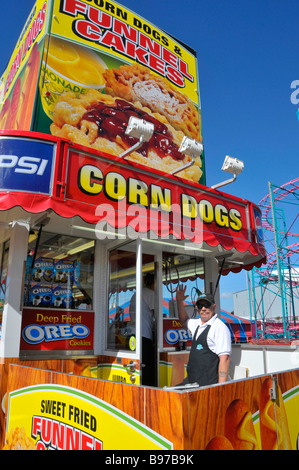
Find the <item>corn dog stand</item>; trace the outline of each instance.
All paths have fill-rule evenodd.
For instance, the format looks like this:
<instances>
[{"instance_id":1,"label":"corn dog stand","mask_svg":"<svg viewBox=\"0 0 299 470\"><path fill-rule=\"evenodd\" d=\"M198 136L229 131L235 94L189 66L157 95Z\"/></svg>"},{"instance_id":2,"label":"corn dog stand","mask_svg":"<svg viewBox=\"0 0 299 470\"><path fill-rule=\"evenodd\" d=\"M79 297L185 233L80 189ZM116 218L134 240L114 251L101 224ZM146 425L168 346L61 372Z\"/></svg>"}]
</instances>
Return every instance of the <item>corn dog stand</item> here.
<instances>
[{"instance_id":1,"label":"corn dog stand","mask_svg":"<svg viewBox=\"0 0 299 470\"><path fill-rule=\"evenodd\" d=\"M187 283L191 301L202 291L214 293L219 310L219 277L230 272L260 266L265 260L265 251L258 225L259 210L253 203L206 186L201 130L198 139L184 139L187 161L175 161L177 167L170 172L164 168L128 158L155 135L158 120L138 106L117 101L122 113L141 119L141 133L132 119L126 149L120 152L90 145L77 139L78 129L73 124L72 133L62 134L71 125L55 121L59 106L68 114L73 105L77 112L88 93L76 80L58 77L52 66L54 41L66 41L59 49L68 64L86 59L86 68L97 50L109 70L121 63L120 37L133 66L132 50L145 62L145 50L152 70L161 71L163 58L168 80L182 80L196 89L195 58L193 51L123 6L114 2L90 2L82 0L37 1L26 24L3 78L0 142L1 189L0 194L1 289L2 326L0 347L1 369L1 448L54 449L112 449L189 450L209 448L295 448L298 431L298 419L286 424L286 418L298 405L298 370L195 389L172 389L184 378L191 338L178 322L174 292L178 282ZM151 386L144 386L141 345L143 276L148 273L155 275L155 303L153 329L155 356L155 378ZM265 441L266 420L259 418L265 407L276 406L276 413L289 437ZM105 113L109 112L109 137L115 124L115 105L106 104ZM199 183L183 172L194 168L202 174ZM242 410L243 424L238 424L235 409ZM90 123L95 121L95 110L88 107ZM58 101L71 89L71 101ZM135 299L135 319L130 306L133 295ZM194 315L192 302L185 307ZM98 105L97 118L105 112ZM202 434L200 422L207 432ZM235 434L241 435L241 445ZM168 309L164 311L167 297Z\"/></svg>"}]
</instances>

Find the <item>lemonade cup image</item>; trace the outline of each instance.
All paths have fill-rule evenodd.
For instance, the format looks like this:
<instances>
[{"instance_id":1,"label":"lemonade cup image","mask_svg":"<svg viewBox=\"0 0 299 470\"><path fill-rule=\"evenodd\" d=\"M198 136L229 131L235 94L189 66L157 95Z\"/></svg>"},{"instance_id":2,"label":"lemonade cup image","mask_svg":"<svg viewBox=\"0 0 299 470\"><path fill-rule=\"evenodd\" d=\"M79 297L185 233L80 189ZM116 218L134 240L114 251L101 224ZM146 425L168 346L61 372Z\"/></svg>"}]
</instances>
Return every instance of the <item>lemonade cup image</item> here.
<instances>
[{"instance_id":1,"label":"lemonade cup image","mask_svg":"<svg viewBox=\"0 0 299 470\"><path fill-rule=\"evenodd\" d=\"M48 116L52 118L54 104L58 101L61 94L65 91L72 91L78 95L87 93L88 89L93 88L99 90L103 89L105 85L103 73L107 68L106 64L97 53L88 48L69 41L54 37L50 37L48 51L45 51L42 66L42 71L40 79L40 89L43 107Z\"/></svg>"}]
</instances>

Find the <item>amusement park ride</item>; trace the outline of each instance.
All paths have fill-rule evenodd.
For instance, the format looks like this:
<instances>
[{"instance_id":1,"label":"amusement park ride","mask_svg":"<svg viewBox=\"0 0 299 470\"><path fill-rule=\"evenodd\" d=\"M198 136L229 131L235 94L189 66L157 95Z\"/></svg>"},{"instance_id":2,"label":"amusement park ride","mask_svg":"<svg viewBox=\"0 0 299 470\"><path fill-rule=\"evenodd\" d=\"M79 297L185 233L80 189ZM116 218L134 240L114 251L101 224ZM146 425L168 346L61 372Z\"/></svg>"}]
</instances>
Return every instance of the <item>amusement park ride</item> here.
<instances>
[{"instance_id":1,"label":"amusement park ride","mask_svg":"<svg viewBox=\"0 0 299 470\"><path fill-rule=\"evenodd\" d=\"M298 210L299 200L299 177L279 187L269 182L269 193L258 203L262 213L261 223L268 253L267 258L267 263L260 268L255 268L248 274L251 317L256 321L261 320L262 328L259 339L286 340L297 338L299 334L298 325L298 313L296 318L295 303L299 296L299 244L298 240L299 232L299 214ZM273 302L278 295L281 306L281 317L280 322L270 328L267 319L268 310L264 307L263 298L266 291L273 292ZM259 286L261 290L261 296L258 302L255 293Z\"/></svg>"},{"instance_id":2,"label":"amusement park ride","mask_svg":"<svg viewBox=\"0 0 299 470\"><path fill-rule=\"evenodd\" d=\"M298 290L294 269L299 251L297 217L290 223L282 203L299 204L299 178L281 187L269 186L269 195L258 205L218 189L233 182L242 169L242 162L226 159L222 169L234 177L210 188L206 185L196 51L114 0L36 0L0 82L0 320L0 450L144 450L157 451L213 449L217 450L298 449L299 421L299 341L295 341L296 314L292 309ZM214 297L217 315L221 316L219 286L222 275L255 269L251 280L265 289L278 282L283 321L281 344L241 341L241 334L233 340L228 381L204 385L190 384L183 386L192 340L176 314L175 284L191 285L198 299L199 290ZM148 138L142 140L131 128L131 117L141 119ZM202 357L211 356L208 336L194 347ZM265 327L267 314L253 301L254 319ZM273 243L267 262L262 223L268 244ZM233 315L226 321L237 327L242 321ZM165 288L172 297L165 312ZM190 318L196 312L193 305L186 305ZM246 322L252 336L252 322ZM146 312L143 298L149 299ZM206 324L205 336L212 326Z\"/></svg>"}]
</instances>

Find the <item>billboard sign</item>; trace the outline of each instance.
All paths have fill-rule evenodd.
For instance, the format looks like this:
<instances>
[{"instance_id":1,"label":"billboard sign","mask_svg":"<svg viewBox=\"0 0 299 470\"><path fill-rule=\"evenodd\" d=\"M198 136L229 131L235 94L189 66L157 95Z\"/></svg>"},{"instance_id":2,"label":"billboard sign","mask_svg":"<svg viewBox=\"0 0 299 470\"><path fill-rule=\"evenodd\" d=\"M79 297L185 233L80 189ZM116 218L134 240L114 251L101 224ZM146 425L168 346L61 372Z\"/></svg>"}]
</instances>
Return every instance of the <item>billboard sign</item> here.
<instances>
[{"instance_id":1,"label":"billboard sign","mask_svg":"<svg viewBox=\"0 0 299 470\"><path fill-rule=\"evenodd\" d=\"M0 110L0 128L12 130L33 130L68 139L72 142L105 152L113 156L120 156L139 140L125 134L129 120L133 116L154 124L154 131L150 141L135 149L125 158L132 162L141 164L195 182L205 183L204 154L196 155L193 163L192 156L185 150L180 151L180 146L185 136L202 144L201 114L196 54L194 50L119 3L84 0L37 0L24 27L2 79L3 104ZM199 152L203 145L197 146Z\"/></svg>"},{"instance_id":2,"label":"billboard sign","mask_svg":"<svg viewBox=\"0 0 299 470\"><path fill-rule=\"evenodd\" d=\"M132 161L170 173L191 161L191 156L178 151L184 136L202 142L200 105L196 55L193 50L125 7L115 2L92 2L85 0L54 0L53 5L53 17L50 36L46 39L39 84L39 100L35 125L35 130L66 138L76 143L119 156L138 140L125 134L129 118L133 116L152 122L155 127L154 134L149 143L132 152L127 158ZM205 183L203 155L197 157L194 165L178 173L178 176L197 182Z\"/></svg>"}]
</instances>

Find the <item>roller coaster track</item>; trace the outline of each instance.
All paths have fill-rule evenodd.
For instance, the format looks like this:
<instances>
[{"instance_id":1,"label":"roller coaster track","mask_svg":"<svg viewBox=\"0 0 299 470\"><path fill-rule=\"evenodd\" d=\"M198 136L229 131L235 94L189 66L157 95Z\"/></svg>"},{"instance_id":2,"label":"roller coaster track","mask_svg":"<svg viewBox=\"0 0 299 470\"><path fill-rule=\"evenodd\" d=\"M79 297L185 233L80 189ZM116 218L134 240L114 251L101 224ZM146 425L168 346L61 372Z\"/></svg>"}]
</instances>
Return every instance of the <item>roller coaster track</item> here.
<instances>
[{"instance_id":1,"label":"roller coaster track","mask_svg":"<svg viewBox=\"0 0 299 470\"><path fill-rule=\"evenodd\" d=\"M291 196L291 200L290 204L294 204L297 208L294 219L290 224L287 230L280 230L279 236L282 237L279 248L280 260L285 262L293 271L295 263L291 263L297 255L299 258L299 234L296 228L295 223L299 221L299 177L281 186L273 188L273 198L275 206L284 201L287 197ZM266 240L271 245L270 237L267 232L273 235L275 229L272 218L272 211L271 196L270 192L258 203L262 213L262 223ZM277 255L276 250L267 254L267 264L258 270L259 275L270 281L277 281L277 276L274 271L277 264ZM299 272L293 276L292 283L295 285L299 285ZM290 277L286 276L286 282L289 282ZM287 242L293 240L290 244ZM272 246L274 247L273 241Z\"/></svg>"}]
</instances>

